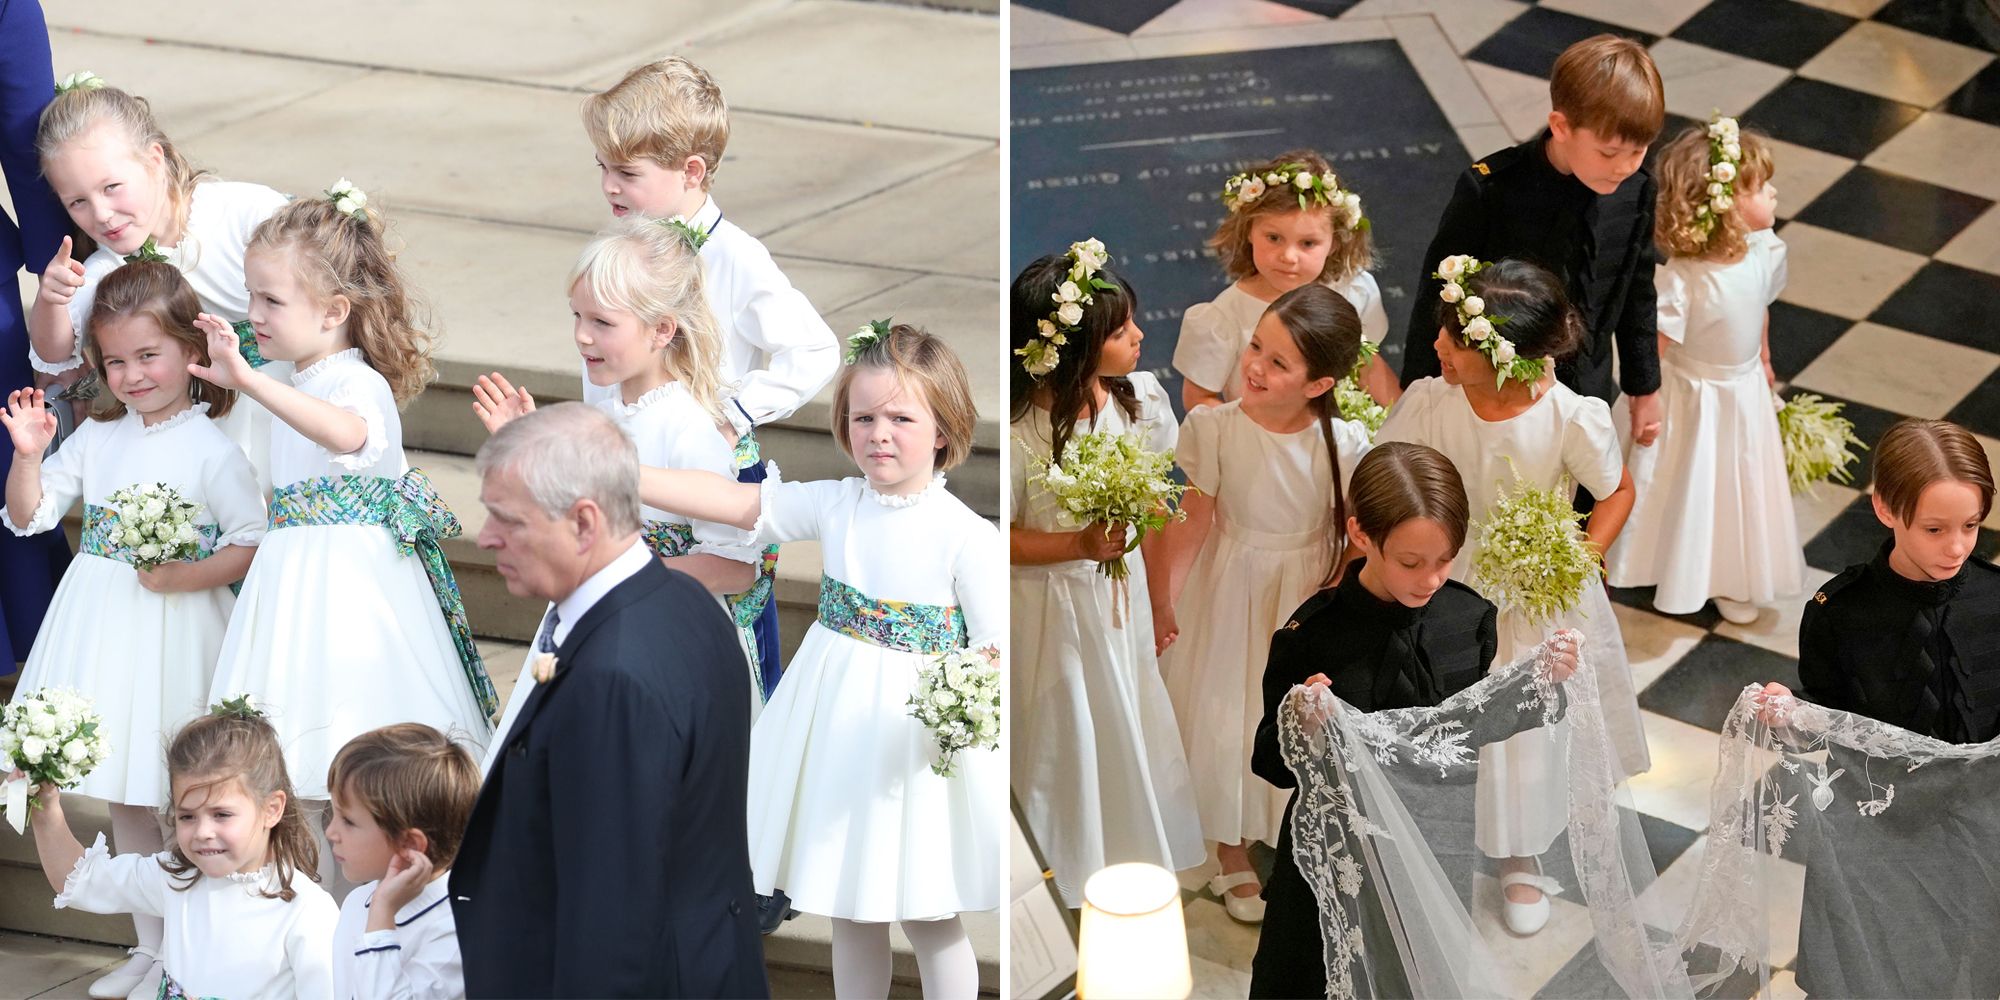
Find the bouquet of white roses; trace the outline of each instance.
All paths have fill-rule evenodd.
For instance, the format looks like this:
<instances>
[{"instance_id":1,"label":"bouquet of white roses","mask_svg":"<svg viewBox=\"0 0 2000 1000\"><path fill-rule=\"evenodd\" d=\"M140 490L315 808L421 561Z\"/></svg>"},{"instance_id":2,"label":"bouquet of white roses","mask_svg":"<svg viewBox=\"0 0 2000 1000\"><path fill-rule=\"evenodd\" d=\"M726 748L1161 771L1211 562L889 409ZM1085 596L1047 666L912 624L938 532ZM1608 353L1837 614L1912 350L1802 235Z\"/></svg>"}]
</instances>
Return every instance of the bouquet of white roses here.
<instances>
[{"instance_id":1,"label":"bouquet of white roses","mask_svg":"<svg viewBox=\"0 0 2000 1000\"><path fill-rule=\"evenodd\" d=\"M1145 451L1135 436L1102 432L1070 437L1058 461L1031 456L1031 481L1042 485L1057 500L1062 518L1079 526L1099 521L1112 525L1136 528L1124 551L1133 551L1148 531L1156 531L1183 515L1178 510L1168 513L1168 507L1187 487L1172 481L1173 453ZM1124 580L1130 572L1122 556L1099 565L1103 573L1116 580Z\"/></svg>"},{"instance_id":2,"label":"bouquet of white roses","mask_svg":"<svg viewBox=\"0 0 2000 1000\"><path fill-rule=\"evenodd\" d=\"M934 773L947 778L953 775L953 759L960 750L997 748L1000 729L1000 675L997 648L990 646L981 648L952 650L919 671L916 688L908 701L909 713L931 731L939 750L939 760L931 766Z\"/></svg>"},{"instance_id":3,"label":"bouquet of white roses","mask_svg":"<svg viewBox=\"0 0 2000 1000\"><path fill-rule=\"evenodd\" d=\"M1577 606L1584 588L1600 575L1599 561L1578 525L1584 516L1575 511L1566 489L1542 490L1524 483L1502 493L1482 520L1473 527L1480 549L1474 563L1474 585L1479 592L1501 608L1520 612L1533 622L1545 622Z\"/></svg>"},{"instance_id":4,"label":"bouquet of white roses","mask_svg":"<svg viewBox=\"0 0 2000 1000\"><path fill-rule=\"evenodd\" d=\"M1858 459L1849 446L1867 448L1853 433L1853 422L1838 415L1844 404L1829 401L1810 393L1800 393L1778 407L1777 416L1791 492L1811 494L1816 483L1832 481L1852 482L1847 467Z\"/></svg>"},{"instance_id":5,"label":"bouquet of white roses","mask_svg":"<svg viewBox=\"0 0 2000 1000\"><path fill-rule=\"evenodd\" d=\"M150 570L164 563L198 558L200 537L198 517L204 507L184 499L176 490L163 484L153 483L126 487L114 492L108 499L109 506L118 516L118 525L113 539L134 551L136 567Z\"/></svg>"},{"instance_id":6,"label":"bouquet of white roses","mask_svg":"<svg viewBox=\"0 0 2000 1000\"><path fill-rule=\"evenodd\" d=\"M109 744L100 732L101 721L88 699L67 688L52 688L26 694L17 694L0 712L0 751L12 762L7 771L21 770L26 778L9 782L5 790L5 815L17 833L22 832L30 805L27 793L29 784L51 784L59 788L73 788L109 754Z\"/></svg>"}]
</instances>

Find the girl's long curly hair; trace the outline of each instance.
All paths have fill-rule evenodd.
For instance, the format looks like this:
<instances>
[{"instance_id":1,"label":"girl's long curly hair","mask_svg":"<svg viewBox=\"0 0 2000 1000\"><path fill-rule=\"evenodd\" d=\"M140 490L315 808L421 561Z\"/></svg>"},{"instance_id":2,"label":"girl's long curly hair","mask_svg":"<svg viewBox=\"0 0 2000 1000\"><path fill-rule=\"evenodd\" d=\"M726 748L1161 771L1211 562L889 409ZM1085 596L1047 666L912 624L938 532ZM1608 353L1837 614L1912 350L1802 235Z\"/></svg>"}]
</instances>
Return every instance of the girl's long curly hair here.
<instances>
[{"instance_id":1,"label":"girl's long curly hair","mask_svg":"<svg viewBox=\"0 0 2000 1000\"><path fill-rule=\"evenodd\" d=\"M1078 328L1069 332L1055 368L1037 380L1023 368L1018 355L1009 354L1011 419L1018 422L1029 414L1038 391L1049 391L1052 457L1059 459L1079 417L1087 408L1093 417L1097 411L1094 387L1101 384L1130 419L1137 419L1140 408L1135 390L1128 378L1096 375L1104 342L1124 327L1137 310L1136 293L1127 280L1108 264L1095 272L1098 279L1116 286L1116 290L1096 289ZM1017 349L1040 337L1036 321L1048 318L1054 307L1052 295L1067 278L1073 261L1068 254L1050 254L1033 261L1016 277L1010 288L1010 348Z\"/></svg>"},{"instance_id":2,"label":"girl's long curly hair","mask_svg":"<svg viewBox=\"0 0 2000 1000\"><path fill-rule=\"evenodd\" d=\"M1303 211L1319 212L1329 220L1333 241L1317 282L1337 284L1348 281L1372 267L1374 250L1368 230L1346 230L1331 206L1317 205L1301 210L1294 192L1269 192L1263 197L1238 210L1228 212L1206 244L1215 251L1231 281L1240 281L1256 273L1250 238L1255 220L1270 215ZM1246 168L1244 172L1260 178L1291 164L1302 164L1315 174L1337 173L1323 156L1314 150L1294 150Z\"/></svg>"},{"instance_id":3,"label":"girl's long curly hair","mask_svg":"<svg viewBox=\"0 0 2000 1000\"><path fill-rule=\"evenodd\" d=\"M1696 212L1712 200L1707 188L1711 181L1710 142L1705 126L1697 125L1687 128L1664 145L1657 154L1655 172L1658 189L1655 225L1656 242L1671 256L1731 260L1745 253L1748 231L1740 207L1720 215L1712 231L1705 238L1695 226ZM1742 154L1735 186L1738 200L1773 179L1775 166L1767 136L1752 129L1739 129L1739 144Z\"/></svg>"}]
</instances>

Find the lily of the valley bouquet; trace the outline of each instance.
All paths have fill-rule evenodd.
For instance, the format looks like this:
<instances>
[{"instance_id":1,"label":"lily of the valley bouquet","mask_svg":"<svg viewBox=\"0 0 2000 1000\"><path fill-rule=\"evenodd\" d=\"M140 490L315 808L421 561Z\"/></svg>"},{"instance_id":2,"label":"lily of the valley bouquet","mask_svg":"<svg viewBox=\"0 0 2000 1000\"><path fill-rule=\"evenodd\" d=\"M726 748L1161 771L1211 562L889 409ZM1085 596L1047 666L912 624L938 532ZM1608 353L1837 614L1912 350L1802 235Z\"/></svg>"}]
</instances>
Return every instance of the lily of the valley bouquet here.
<instances>
[{"instance_id":1,"label":"lily of the valley bouquet","mask_svg":"<svg viewBox=\"0 0 2000 1000\"><path fill-rule=\"evenodd\" d=\"M1332 390L1341 418L1360 423L1366 430L1371 440L1387 418L1388 410L1377 402L1360 385L1362 373L1379 351L1378 345L1364 339L1361 343L1357 361L1352 372L1338 381Z\"/></svg>"},{"instance_id":2,"label":"lily of the valley bouquet","mask_svg":"<svg viewBox=\"0 0 2000 1000\"><path fill-rule=\"evenodd\" d=\"M1501 608L1523 613L1531 622L1542 623L1577 607L1585 587L1600 575L1599 559L1578 526L1584 516L1574 510L1567 490L1544 490L1523 483L1503 492L1474 530L1480 549L1474 563L1474 587Z\"/></svg>"},{"instance_id":3,"label":"lily of the valley bouquet","mask_svg":"<svg viewBox=\"0 0 2000 1000\"><path fill-rule=\"evenodd\" d=\"M1124 552L1134 551L1147 532L1159 530L1184 515L1170 506L1187 487L1172 481L1173 453L1146 451L1134 435L1102 432L1072 436L1065 444L1062 455L1053 462L1033 455L1031 481L1041 484L1057 501L1062 519L1079 526L1095 522L1134 529ZM1125 580L1130 574L1122 554L1118 558L1099 564L1102 572L1115 580Z\"/></svg>"},{"instance_id":4,"label":"lily of the valley bouquet","mask_svg":"<svg viewBox=\"0 0 2000 1000\"><path fill-rule=\"evenodd\" d=\"M1848 483L1852 478L1846 467L1858 460L1851 447L1867 448L1853 433L1853 422L1838 415L1845 404L1829 401L1810 393L1800 393L1778 406L1777 417L1791 492L1810 494L1817 483L1833 481Z\"/></svg>"},{"instance_id":5,"label":"lily of the valley bouquet","mask_svg":"<svg viewBox=\"0 0 2000 1000\"><path fill-rule=\"evenodd\" d=\"M126 487L116 491L108 498L108 506L118 514L118 529L114 539L132 550L139 568L147 570L169 562L197 559L200 555L200 525L196 519L204 508L183 498L176 490L163 484L153 483Z\"/></svg>"},{"instance_id":6,"label":"lily of the valley bouquet","mask_svg":"<svg viewBox=\"0 0 2000 1000\"><path fill-rule=\"evenodd\" d=\"M999 652L994 646L977 649L961 649L948 652L919 671L916 687L908 702L910 714L931 731L939 751L938 760L931 766L934 773L947 778L954 774L954 758L959 751L997 748L1000 730L1000 689Z\"/></svg>"},{"instance_id":7,"label":"lily of the valley bouquet","mask_svg":"<svg viewBox=\"0 0 2000 1000\"><path fill-rule=\"evenodd\" d=\"M6 772L21 771L26 776L7 783L5 790L5 816L16 832L23 832L30 807L29 785L51 784L58 788L73 788L107 756L110 746L100 730L101 721L87 698L67 688L53 688L17 695L0 711L0 750L11 762Z\"/></svg>"}]
</instances>

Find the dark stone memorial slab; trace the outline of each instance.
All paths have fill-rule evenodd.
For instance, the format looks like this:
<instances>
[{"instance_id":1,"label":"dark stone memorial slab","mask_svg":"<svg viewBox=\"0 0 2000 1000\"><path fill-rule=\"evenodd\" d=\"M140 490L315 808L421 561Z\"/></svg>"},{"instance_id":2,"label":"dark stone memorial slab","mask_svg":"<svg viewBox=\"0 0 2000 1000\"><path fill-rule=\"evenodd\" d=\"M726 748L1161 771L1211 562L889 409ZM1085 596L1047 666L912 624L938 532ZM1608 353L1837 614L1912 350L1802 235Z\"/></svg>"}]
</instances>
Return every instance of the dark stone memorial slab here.
<instances>
[{"instance_id":1,"label":"dark stone memorial slab","mask_svg":"<svg viewBox=\"0 0 2000 1000\"><path fill-rule=\"evenodd\" d=\"M1218 295L1228 282L1205 243L1224 213L1218 197L1223 180L1250 163L1298 147L1326 153L1343 182L1361 194L1376 246L1376 274L1391 321L1386 353L1397 363L1410 307L1408 292L1454 183L1471 158L1403 52L1393 40L1328 45L1018 71L1012 73L1012 219L1011 274L1037 257L1092 235L1102 239L1140 293L1145 341L1141 367L1159 374L1177 400L1180 381L1169 368L1184 309Z\"/></svg>"}]
</instances>

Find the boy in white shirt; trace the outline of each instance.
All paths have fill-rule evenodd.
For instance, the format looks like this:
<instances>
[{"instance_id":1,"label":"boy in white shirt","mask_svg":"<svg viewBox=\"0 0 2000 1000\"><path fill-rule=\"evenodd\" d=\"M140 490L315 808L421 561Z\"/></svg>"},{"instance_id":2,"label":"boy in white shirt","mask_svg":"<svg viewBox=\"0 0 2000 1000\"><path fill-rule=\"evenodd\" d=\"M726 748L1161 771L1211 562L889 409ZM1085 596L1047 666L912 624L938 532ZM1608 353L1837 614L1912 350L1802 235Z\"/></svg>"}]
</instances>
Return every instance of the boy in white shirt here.
<instances>
[{"instance_id":1,"label":"boy in white shirt","mask_svg":"<svg viewBox=\"0 0 2000 1000\"><path fill-rule=\"evenodd\" d=\"M344 878L360 884L344 899L332 941L334 1000L433 1000L465 997L463 969L448 892L448 875L480 788L480 772L468 752L428 725L406 723L376 729L349 741L335 757L327 777L333 804L326 837Z\"/></svg>"}]
</instances>

